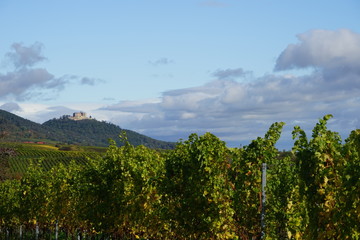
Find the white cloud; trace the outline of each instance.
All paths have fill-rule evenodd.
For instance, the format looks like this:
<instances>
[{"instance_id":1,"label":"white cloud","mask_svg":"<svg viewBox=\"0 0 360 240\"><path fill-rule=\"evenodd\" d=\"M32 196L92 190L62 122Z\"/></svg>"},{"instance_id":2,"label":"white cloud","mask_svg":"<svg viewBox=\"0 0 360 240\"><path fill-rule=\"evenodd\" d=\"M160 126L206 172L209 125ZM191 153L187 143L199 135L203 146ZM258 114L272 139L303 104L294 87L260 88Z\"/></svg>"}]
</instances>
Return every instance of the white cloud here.
<instances>
[{"instance_id":1,"label":"white cloud","mask_svg":"<svg viewBox=\"0 0 360 240\"><path fill-rule=\"evenodd\" d=\"M341 29L336 31L324 30L314 30L298 35L300 43L296 44L290 44L281 54L277 60L275 68L277 70L284 70L294 68L319 67L322 68L346 68L357 69L359 72L360 62L360 35L347 29Z\"/></svg>"},{"instance_id":2,"label":"white cloud","mask_svg":"<svg viewBox=\"0 0 360 240\"><path fill-rule=\"evenodd\" d=\"M50 73L44 68L34 68L33 66L47 59L42 54L43 45L40 43L35 43L29 46L25 46L21 43L15 43L11 46L11 50L4 57L16 68L5 74L0 73L0 99L7 99L19 101L23 101L32 99L51 98L57 97L55 93L64 89L66 85L72 82L89 85L94 85L99 82L103 82L101 80L87 77L79 77L75 75L65 75L61 77L57 77Z\"/></svg>"},{"instance_id":3,"label":"white cloud","mask_svg":"<svg viewBox=\"0 0 360 240\"><path fill-rule=\"evenodd\" d=\"M67 80L64 79L56 78L45 69L39 68L35 69L22 69L12 72L10 72L4 75L0 74L0 98L13 97L19 101L27 100L40 93L35 89L62 89Z\"/></svg>"},{"instance_id":4,"label":"white cloud","mask_svg":"<svg viewBox=\"0 0 360 240\"><path fill-rule=\"evenodd\" d=\"M28 47L22 45L24 44L20 43L13 43L11 47L13 51L7 53L6 55L11 62L13 63L16 68L23 68L30 67L37 63L45 60L46 58L41 55L41 52L43 48L43 44L37 42Z\"/></svg>"}]
</instances>

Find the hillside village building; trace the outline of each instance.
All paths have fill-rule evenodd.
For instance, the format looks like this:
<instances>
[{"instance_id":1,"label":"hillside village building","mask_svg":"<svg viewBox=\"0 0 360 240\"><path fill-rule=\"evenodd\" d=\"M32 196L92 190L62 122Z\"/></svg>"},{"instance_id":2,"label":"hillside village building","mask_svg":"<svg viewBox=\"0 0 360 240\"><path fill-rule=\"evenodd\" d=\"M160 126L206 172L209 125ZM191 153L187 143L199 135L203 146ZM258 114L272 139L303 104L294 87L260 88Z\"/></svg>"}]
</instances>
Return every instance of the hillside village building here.
<instances>
[{"instance_id":1,"label":"hillside village building","mask_svg":"<svg viewBox=\"0 0 360 240\"><path fill-rule=\"evenodd\" d=\"M91 117L89 118L85 112L75 112L72 117L69 117L69 119L76 120L78 120L91 119Z\"/></svg>"}]
</instances>

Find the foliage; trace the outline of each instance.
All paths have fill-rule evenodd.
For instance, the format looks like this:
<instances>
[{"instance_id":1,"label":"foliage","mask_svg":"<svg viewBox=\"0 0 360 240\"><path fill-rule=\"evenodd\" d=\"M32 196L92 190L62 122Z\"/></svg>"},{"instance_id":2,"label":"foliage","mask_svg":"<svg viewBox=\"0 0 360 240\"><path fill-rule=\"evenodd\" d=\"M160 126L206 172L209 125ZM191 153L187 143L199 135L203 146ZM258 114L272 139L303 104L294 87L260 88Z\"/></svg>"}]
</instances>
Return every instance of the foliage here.
<instances>
[{"instance_id":1,"label":"foliage","mask_svg":"<svg viewBox=\"0 0 360 240\"><path fill-rule=\"evenodd\" d=\"M199 136L192 133L187 140L179 142L174 150L160 151L141 146L134 146L124 137L123 146L119 147L112 141L105 154L87 155L86 163L76 161L76 155L73 155L73 161L60 161L51 165L50 161L56 153L60 159L66 159L66 154L83 154L87 153L60 151L50 148L30 149L20 145L10 149L17 154L8 159L17 159L25 153L29 156L33 153L33 160L29 162L23 176L18 179L9 179L0 181L0 228L10 230L21 225L28 229L33 229L37 226L54 231L55 222L69 235L84 234L90 237L129 239L251 239L261 238L261 231L266 232L262 239L360 239L360 182L360 130L354 130L343 144L338 133L328 130L326 126L332 115L327 115L315 125L310 140L299 126L295 127L293 133L295 141L292 153L280 154L276 147L276 143L280 136L284 123L273 123L264 137L259 137L243 148L230 149L219 139L210 133ZM261 205L261 163L267 163L266 206ZM261 228L260 215L262 206L266 211L265 228ZM0 146L7 149L7 145Z\"/></svg>"},{"instance_id":2,"label":"foliage","mask_svg":"<svg viewBox=\"0 0 360 240\"><path fill-rule=\"evenodd\" d=\"M189 135L189 140L179 143L174 151L167 157L165 166L166 170L165 177L162 182L162 189L165 220L167 221L167 229L173 234L175 239L225 239L234 237L233 220L233 210L231 207L231 185L229 181L227 172L230 167L230 153L223 142L210 133L207 133L199 138L196 134Z\"/></svg>"},{"instance_id":3,"label":"foliage","mask_svg":"<svg viewBox=\"0 0 360 240\"><path fill-rule=\"evenodd\" d=\"M158 201L159 197L156 189L154 185L155 178L160 176L163 169L163 160L161 156L157 151L141 146L135 147L131 145L125 139L125 146L118 148L113 141L104 158L93 161L80 172L77 186L79 199L77 208L80 209L79 214L80 220L86 224L86 226L96 232L101 232L114 233L121 236L136 235L136 236L143 235L149 236L157 234L157 228L156 215L154 215L154 206Z\"/></svg>"},{"instance_id":4,"label":"foliage","mask_svg":"<svg viewBox=\"0 0 360 240\"><path fill-rule=\"evenodd\" d=\"M259 137L243 148L236 151L233 158L232 169L232 180L234 185L233 206L235 213L234 217L237 224L237 235L241 237L241 239L251 239L254 237L260 237L261 229L260 223L261 199L261 166L263 162L274 166L277 164L276 159L278 152L275 145L280 136L281 131L284 123L280 123L274 123L269 129L264 138ZM277 189L273 189L274 192ZM273 210L279 210L274 208Z\"/></svg>"},{"instance_id":5,"label":"foliage","mask_svg":"<svg viewBox=\"0 0 360 240\"><path fill-rule=\"evenodd\" d=\"M0 181L3 180L7 179L11 177L11 171L9 162L9 158L12 157L16 156L17 154L16 150L14 148L6 147L1 147L0 145Z\"/></svg>"},{"instance_id":6,"label":"foliage","mask_svg":"<svg viewBox=\"0 0 360 240\"><path fill-rule=\"evenodd\" d=\"M299 174L300 201L302 201L305 208L305 216L303 219L304 234L302 239L352 239L356 236L359 239L359 230L358 226L359 214L359 206L358 202L359 192L359 184L354 181L354 179L359 179L358 171L353 169L359 169L358 142L357 131L353 132L350 136L345 145L342 144L341 139L338 133L328 130L326 126L328 120L333 116L327 115L320 119L313 130L312 138L308 140L304 131L298 127L295 127L293 134L296 139L294 146L294 151L296 155L296 164L298 168ZM346 199L351 199L350 202Z\"/></svg>"},{"instance_id":7,"label":"foliage","mask_svg":"<svg viewBox=\"0 0 360 240\"><path fill-rule=\"evenodd\" d=\"M343 236L343 239L360 239L360 180L360 130L358 129L351 132L350 136L346 139L342 154L345 158L342 174L339 177L341 178L342 186L338 195L337 201L339 210L337 217L342 220L339 224L341 231L341 236Z\"/></svg>"},{"instance_id":8,"label":"foliage","mask_svg":"<svg viewBox=\"0 0 360 240\"><path fill-rule=\"evenodd\" d=\"M19 196L20 188L20 182L17 180L6 180L0 183L0 226L5 228L14 226L18 224L19 224L19 218L20 198L20 194Z\"/></svg>"}]
</instances>

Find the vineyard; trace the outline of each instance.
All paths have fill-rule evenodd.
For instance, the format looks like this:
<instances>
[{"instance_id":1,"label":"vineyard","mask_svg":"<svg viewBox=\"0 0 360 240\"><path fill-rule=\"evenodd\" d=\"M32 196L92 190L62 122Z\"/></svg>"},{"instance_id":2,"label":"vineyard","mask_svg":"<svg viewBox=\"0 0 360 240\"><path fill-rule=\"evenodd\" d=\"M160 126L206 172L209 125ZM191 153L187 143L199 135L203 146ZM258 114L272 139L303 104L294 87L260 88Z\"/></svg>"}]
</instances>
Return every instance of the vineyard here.
<instances>
[{"instance_id":1,"label":"vineyard","mask_svg":"<svg viewBox=\"0 0 360 240\"><path fill-rule=\"evenodd\" d=\"M7 239L64 239L241 239L245 240L260 239L292 239L303 240L360 239L360 130L354 130L343 143L339 134L328 129L327 122L332 116L328 114L315 125L310 139L298 125L293 131L294 145L291 155L281 155L275 145L281 134L284 123L273 123L265 135L254 140L248 145L241 148L230 149L213 134L207 133L201 136L192 133L187 140L179 142L174 150L159 151L140 146L134 147L124 139L125 145L118 148L114 141L104 154L84 152L68 152L51 149L37 150L26 150L16 149L15 153L3 154L2 158L7 159L12 170L24 173L20 178L7 179L0 183L0 239ZM262 199L262 163L267 163L266 199ZM261 225L261 212L265 209L266 216Z\"/></svg>"},{"instance_id":2,"label":"vineyard","mask_svg":"<svg viewBox=\"0 0 360 240\"><path fill-rule=\"evenodd\" d=\"M90 152L85 153L81 152L71 152L59 151L37 150L23 150L17 152L17 155L9 159L9 163L11 168L11 171L15 173L25 173L29 167L31 162L37 162L41 163L41 167L45 170L49 170L56 166L57 166L61 163L67 165L69 165L71 161L75 161L78 164L83 165L87 164L89 158L94 158L100 154L96 153Z\"/></svg>"},{"instance_id":3,"label":"vineyard","mask_svg":"<svg viewBox=\"0 0 360 240\"><path fill-rule=\"evenodd\" d=\"M25 144L21 144L1 143L0 148L14 149L14 153L11 157L7 159L10 169L13 174L18 174L22 175L27 171L31 163L35 163L39 164L43 169L47 171L60 164L69 165L71 161L81 165L86 165L89 158L95 159L100 156L99 150L95 151L90 149L90 151L86 151L86 147L80 151L69 151L59 150L56 147L48 145Z\"/></svg>"}]
</instances>

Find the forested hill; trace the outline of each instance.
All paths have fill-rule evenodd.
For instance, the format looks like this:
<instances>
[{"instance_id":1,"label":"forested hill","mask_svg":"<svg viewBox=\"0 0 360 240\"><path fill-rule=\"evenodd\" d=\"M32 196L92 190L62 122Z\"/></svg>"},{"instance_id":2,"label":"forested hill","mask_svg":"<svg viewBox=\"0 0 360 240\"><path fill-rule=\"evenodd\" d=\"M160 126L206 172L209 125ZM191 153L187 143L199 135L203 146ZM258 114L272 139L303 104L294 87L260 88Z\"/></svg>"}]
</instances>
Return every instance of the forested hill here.
<instances>
[{"instance_id":1,"label":"forested hill","mask_svg":"<svg viewBox=\"0 0 360 240\"><path fill-rule=\"evenodd\" d=\"M41 124L36 123L0 109L0 139L4 141L15 141L19 142L30 141L61 142L59 143L75 144L87 146L108 146L110 138L118 142L118 145L123 145L118 136L123 132L125 132L130 143L136 146L139 145L144 145L151 148L169 149L174 148L175 143L156 140L130 130L125 130L114 124L102 121L98 121L94 119L87 119L76 121L69 119L65 116L58 119L53 119Z\"/></svg>"},{"instance_id":2,"label":"forested hill","mask_svg":"<svg viewBox=\"0 0 360 240\"><path fill-rule=\"evenodd\" d=\"M67 135L69 140L77 143L81 145L104 146L108 146L109 142L108 140L112 139L117 141L120 146L123 143L120 140L119 135L123 132L125 132L128 139L131 144L136 146L139 145L143 145L148 147L153 148L169 149L174 148L175 144L170 142L160 141L146 136L130 130L125 130L114 124L103 121L98 121L94 119L87 119L75 121L64 116L58 119L53 119L41 124L45 127L60 131Z\"/></svg>"},{"instance_id":3,"label":"forested hill","mask_svg":"<svg viewBox=\"0 0 360 240\"><path fill-rule=\"evenodd\" d=\"M52 131L52 130L45 127L40 124L31 121L20 117L16 115L6 111L0 109L0 139L12 141L23 141L32 139L33 140L37 140L52 139L52 132L56 135L56 131Z\"/></svg>"}]
</instances>

